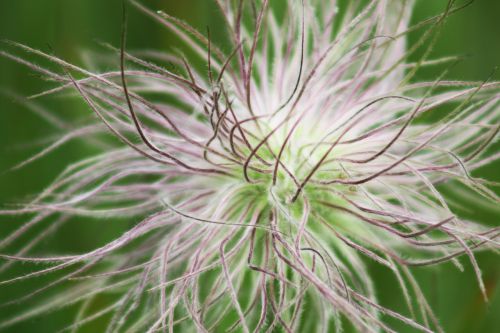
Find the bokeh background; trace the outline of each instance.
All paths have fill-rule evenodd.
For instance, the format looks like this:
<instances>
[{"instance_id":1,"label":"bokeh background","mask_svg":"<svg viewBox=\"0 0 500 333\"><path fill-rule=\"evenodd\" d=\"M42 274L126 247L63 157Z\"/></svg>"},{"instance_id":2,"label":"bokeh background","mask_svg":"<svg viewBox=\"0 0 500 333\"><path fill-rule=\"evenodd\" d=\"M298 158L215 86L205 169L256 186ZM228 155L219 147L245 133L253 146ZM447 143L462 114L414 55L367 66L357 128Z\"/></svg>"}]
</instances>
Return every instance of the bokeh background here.
<instances>
[{"instance_id":1,"label":"bokeh background","mask_svg":"<svg viewBox=\"0 0 500 333\"><path fill-rule=\"evenodd\" d=\"M48 84L28 69L0 56L0 207L22 202L48 185L67 164L93 153L92 146L81 142L71 142L48 156L20 170L8 172L9 168L37 152L43 147L44 140L60 135L63 131L43 120L34 111L47 111L64 119L68 124L75 126L91 116L89 111L79 99L57 98L45 98L27 103L22 102L23 98L47 88ZM54 54L78 65L92 66L100 49L99 40L119 46L122 0L0 0L0 38L17 41ZM484 304L469 262L462 258L465 270L462 274L448 263L431 269L421 268L413 270L447 333L500 333L500 257L491 253L479 253L478 257L490 299L490 304ZM466 9L450 17L431 56L466 55L467 59L455 66L448 78L460 80L485 80L500 62L500 0L477 0ZM81 219L68 224L36 248L32 253L77 253L91 249L110 240L135 221L99 221ZM223 40L224 34L220 32L220 17L211 0L141 0L144 4L182 18L203 31L209 26L216 39ZM128 27L128 49L170 50L177 45L172 36L156 23L130 8ZM457 213L473 217L488 225L499 226L499 209L484 204L476 198L465 197L445 187L442 190L453 200ZM48 313L9 328L5 332L56 332L75 315L75 308L68 308ZM49 281L43 278L17 285L0 286L0 323L40 303L40 299L36 298L12 307L3 307L1 304ZM384 306L408 314L400 291L392 275L376 265L371 265L380 301ZM418 0L412 22L416 22L444 10L447 0ZM474 176L481 176L500 182L500 163L495 163L474 172ZM0 240L25 220L18 218L0 218ZM14 265L10 270L0 273L0 280L37 268L24 265ZM102 332L105 317L81 328L80 332ZM420 72L417 79L433 79L443 68L433 67ZM398 332L411 332L413 330L391 321ZM418 39L420 35L418 31L407 36L410 44ZM0 51L9 48L4 44L0 44ZM499 81L500 75L495 73L493 77ZM8 249L15 252L15 246ZM417 59L418 53L411 58Z\"/></svg>"}]
</instances>

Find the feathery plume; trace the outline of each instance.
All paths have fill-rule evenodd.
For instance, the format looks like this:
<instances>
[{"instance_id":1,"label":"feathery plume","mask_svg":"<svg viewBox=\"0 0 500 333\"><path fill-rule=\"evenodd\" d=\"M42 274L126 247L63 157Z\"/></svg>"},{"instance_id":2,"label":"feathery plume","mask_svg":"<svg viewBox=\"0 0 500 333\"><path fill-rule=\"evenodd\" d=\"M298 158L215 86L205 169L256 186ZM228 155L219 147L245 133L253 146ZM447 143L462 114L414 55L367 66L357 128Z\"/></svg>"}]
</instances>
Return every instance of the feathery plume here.
<instances>
[{"instance_id":1,"label":"feathery plume","mask_svg":"<svg viewBox=\"0 0 500 333\"><path fill-rule=\"evenodd\" d=\"M48 283L5 306L40 298L46 301L0 324L0 329L65 306L79 306L78 316L63 329L74 332L87 323L106 317L106 332L269 332L279 329L287 332L340 331L347 320L358 332L394 332L382 316L392 317L422 332L443 331L412 273L412 267L435 265L449 261L461 268L458 258L465 255L471 261L481 292L487 297L474 251L499 248L500 227L488 228L455 215L437 185L451 181L497 205L499 198L491 188L498 184L471 176L472 170L496 160L499 155L486 150L498 137L500 83L445 81L446 71L433 82L415 82L414 76L421 67L456 62L457 58L429 59L430 52L447 17L466 7L450 0L442 13L410 27L409 22L413 1L379 0L349 2L345 8L325 0L295 0L286 2L214 0L227 27L229 49L215 45L208 30L205 34L165 12L155 12L132 0L131 5L176 34L191 56L176 52L158 55L156 61L127 52L125 27L119 49L106 45L121 62L115 71L95 73L38 50L13 42L7 42L14 51L1 51L1 55L25 65L59 85L32 98L72 91L95 114L96 122L71 131L13 169L21 168L71 140L89 140L101 153L70 164L50 186L21 208L1 210L0 214L17 216L26 222L0 242L1 254L35 227L50 220L47 228L12 254L2 254L2 272L16 261L38 263L44 267L0 282L0 288L29 279L48 277ZM29 255L32 248L75 216L100 219L127 218L136 221L123 235L87 253L44 257ZM366 261L373 261L391 270L399 283L411 316L405 316L379 304ZM22 53L38 56L58 66L59 70L41 67L23 58ZM420 28L423 36L413 45L406 45L406 34ZM423 55L417 63L407 62L410 55L423 49ZM101 140L103 134L115 137L118 141ZM91 306L98 297L103 305L96 309Z\"/></svg>"}]
</instances>

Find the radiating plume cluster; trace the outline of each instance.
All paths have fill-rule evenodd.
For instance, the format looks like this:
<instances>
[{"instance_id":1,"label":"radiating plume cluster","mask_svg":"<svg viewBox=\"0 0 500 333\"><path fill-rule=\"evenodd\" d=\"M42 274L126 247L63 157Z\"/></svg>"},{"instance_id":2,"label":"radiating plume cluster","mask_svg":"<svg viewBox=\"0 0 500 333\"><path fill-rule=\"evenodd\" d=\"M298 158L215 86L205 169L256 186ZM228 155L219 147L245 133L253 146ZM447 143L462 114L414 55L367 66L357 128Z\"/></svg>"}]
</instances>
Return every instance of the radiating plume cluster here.
<instances>
[{"instance_id":1,"label":"radiating plume cluster","mask_svg":"<svg viewBox=\"0 0 500 333\"><path fill-rule=\"evenodd\" d=\"M72 130L15 168L31 163L71 140L83 140L100 151L95 156L72 162L45 190L20 208L3 208L1 215L14 215L23 224L1 241L2 272L18 261L40 263L37 270L0 281L0 289L27 280L43 278L48 282L11 303L42 301L0 324L2 329L44 313L68 306L78 306L77 314L63 330L74 331L95 320L108 318L106 332L272 332L276 329L288 332L341 332L346 322L360 332L394 332L384 318L389 316L423 332L443 331L412 272L416 266L430 266L450 261L461 269L460 256L471 261L481 291L487 297L474 251L499 248L500 228L488 228L453 214L438 185L452 182L494 204L499 204L493 182L473 177L470 171L496 160L499 154L487 149L497 139L500 102L499 84L486 77L483 82L446 81L445 76L458 58L430 59L430 53L447 18L467 6L451 0L440 14L410 26L413 1L386 0L354 1L339 7L334 0L248 1L215 0L212 7L219 12L227 36L223 44L215 42L210 30L202 31L167 13L153 11L133 1L130 10L138 10L172 32L189 52L166 50L139 54L127 51L125 27L119 47L105 46L120 64L114 71L95 72L73 65L53 55L11 41L1 55L23 64L58 85L34 97L71 93L95 115L95 123ZM87 253L44 256L31 250L74 216L103 220L126 218L134 222L120 237ZM408 316L379 305L368 265L372 261L389 269L400 283L398 290L408 305ZM419 69L430 66L445 68L442 75L427 83L414 80ZM28 241L19 241L32 229L50 220L46 228ZM41 67L23 56L35 56L58 67ZM419 30L422 36L413 44L407 44L407 33ZM115 137L116 141L102 140L103 135Z\"/></svg>"}]
</instances>

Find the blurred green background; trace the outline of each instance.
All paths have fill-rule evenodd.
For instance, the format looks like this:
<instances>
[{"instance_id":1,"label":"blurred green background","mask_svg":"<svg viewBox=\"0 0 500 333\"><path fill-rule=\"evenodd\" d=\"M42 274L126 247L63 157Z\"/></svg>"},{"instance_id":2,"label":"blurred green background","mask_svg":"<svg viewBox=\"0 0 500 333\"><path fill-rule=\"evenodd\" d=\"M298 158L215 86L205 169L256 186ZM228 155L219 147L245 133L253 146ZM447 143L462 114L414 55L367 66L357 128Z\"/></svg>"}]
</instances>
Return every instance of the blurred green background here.
<instances>
[{"instance_id":1,"label":"blurred green background","mask_svg":"<svg viewBox=\"0 0 500 333\"><path fill-rule=\"evenodd\" d=\"M92 147L79 142L73 142L59 149L48 157L15 172L5 172L16 163L38 152L41 147L40 140L63 132L41 119L24 105L16 103L17 96L26 96L42 91L48 85L30 70L0 56L0 206L20 202L44 188L68 163L93 153ZM99 50L97 40L119 45L122 0L0 0L0 38L21 42L38 49L51 52L71 62L84 66L93 55L85 50ZM449 264L432 269L423 268L414 270L432 306L448 333L500 333L500 256L489 253L479 253L478 259L490 297L490 304L484 304L469 263L462 258L466 271L461 273ZM455 66L449 78L461 80L485 80L500 62L500 0L477 0L466 9L449 18L431 57L454 55L468 55L468 59ZM135 221L93 221L74 221L41 244L39 251L76 253L90 249L109 240ZM207 25L220 39L220 18L215 7L210 0L141 0L148 6L182 18L204 32ZM134 9L129 9L128 49L141 49L168 50L175 46L170 35L160 26ZM78 100L55 98L36 100L35 108L44 108L75 125L89 117L89 110ZM371 268L375 279L379 298L383 305L407 314L399 288L390 273L373 264ZM9 328L6 332L57 332L75 313L71 308L38 317ZM489 225L499 225L498 213L479 203L470 203L469 199L448 193L457 204L468 208L476 218ZM446 0L418 0L413 19L414 23L442 11L446 4ZM23 294L23 289L30 289L30 283L19 286L0 286L0 304ZM31 304L38 303L36 299L13 308L0 307L0 322L29 308ZM474 175L500 181L500 163L474 171ZM0 218L0 239L19 226L24 219ZM440 69L435 67L418 74L420 79L435 77ZM101 332L101 320L84 327L83 332ZM19 271L33 268L15 268L0 275L0 280L13 276ZM413 331L392 321L398 333ZM409 43L418 39L420 31L409 35ZM32 286L38 286L44 281L34 281ZM2 43L0 50L7 49ZM497 72L494 79L500 79Z\"/></svg>"}]
</instances>

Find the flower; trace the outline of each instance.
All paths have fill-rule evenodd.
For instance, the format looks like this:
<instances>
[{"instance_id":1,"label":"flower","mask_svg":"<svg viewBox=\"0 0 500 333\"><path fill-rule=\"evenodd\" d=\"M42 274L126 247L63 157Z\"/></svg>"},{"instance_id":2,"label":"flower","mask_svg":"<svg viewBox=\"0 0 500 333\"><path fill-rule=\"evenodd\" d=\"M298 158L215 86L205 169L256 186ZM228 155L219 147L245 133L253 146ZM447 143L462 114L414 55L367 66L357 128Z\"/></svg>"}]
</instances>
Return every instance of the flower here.
<instances>
[{"instance_id":1,"label":"flower","mask_svg":"<svg viewBox=\"0 0 500 333\"><path fill-rule=\"evenodd\" d=\"M392 331L381 315L391 316L423 332L442 331L410 268L450 261L460 267L458 256L469 256L482 292L487 297L473 250L498 247L499 228L488 228L455 215L437 184L454 181L496 204L498 199L487 180L474 178L469 171L497 159L485 150L498 136L499 83L486 81L477 83L444 80L446 71L433 82L413 82L414 74L423 66L455 62L455 58L427 60L445 19L464 7L450 0L443 13L410 27L411 1L373 0L363 5L353 4L338 9L334 2L314 0L277 4L267 1L216 1L229 35L230 51L217 47L209 33L202 33L164 12L153 12L132 0L135 7L167 27L189 48L193 59L177 53L166 56L167 68L127 52L125 28L120 49L111 48L120 58L120 70L94 74L54 56L11 41L14 48L40 56L60 66L61 72L43 68L9 52L1 53L60 83L36 97L74 90L99 121L70 133L17 167L26 165L72 138L92 137L101 153L70 165L44 192L20 209L3 210L1 214L32 216L28 222L0 242L4 249L41 222L53 219L52 226L12 255L1 255L3 259L49 264L46 268L0 282L0 287L44 275L55 276L51 282L15 301L29 300L46 290L70 282L72 288L63 288L44 304L0 324L2 329L50 309L76 304L82 308L69 330L108 314L107 331L151 332L158 331L272 331L278 327L287 332L333 328L340 333L344 317L360 332ZM132 218L138 221L120 237L85 254L43 257L26 255L47 234L74 216ZM396 275L412 317L407 317L377 304L373 282L366 264L368 258L387 268ZM406 46L405 35L414 29L426 29L417 44ZM109 293L109 304L95 312L88 311L92 301ZM415 63L407 62L409 56L422 47L425 55ZM96 136L105 132L120 140L116 145Z\"/></svg>"}]
</instances>

